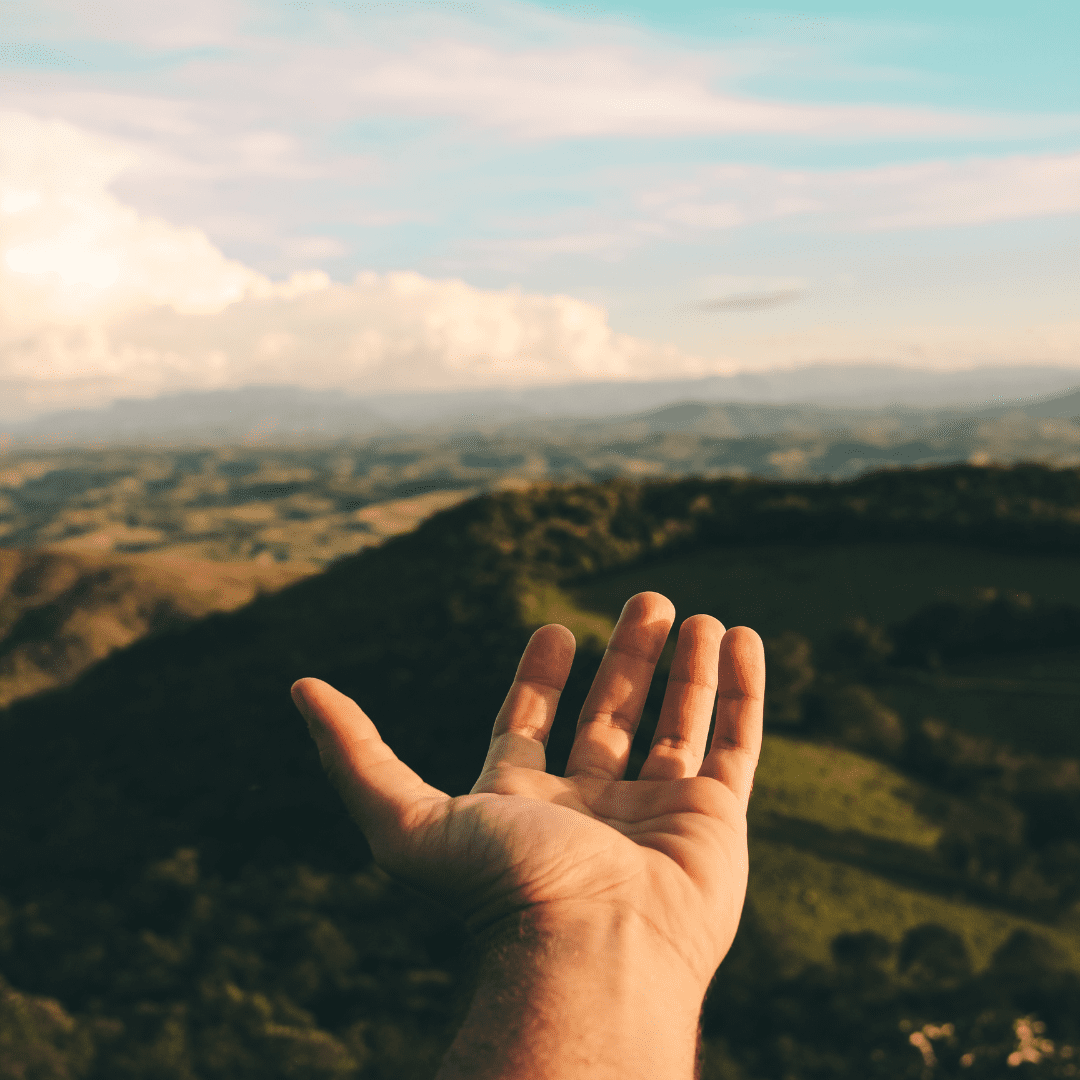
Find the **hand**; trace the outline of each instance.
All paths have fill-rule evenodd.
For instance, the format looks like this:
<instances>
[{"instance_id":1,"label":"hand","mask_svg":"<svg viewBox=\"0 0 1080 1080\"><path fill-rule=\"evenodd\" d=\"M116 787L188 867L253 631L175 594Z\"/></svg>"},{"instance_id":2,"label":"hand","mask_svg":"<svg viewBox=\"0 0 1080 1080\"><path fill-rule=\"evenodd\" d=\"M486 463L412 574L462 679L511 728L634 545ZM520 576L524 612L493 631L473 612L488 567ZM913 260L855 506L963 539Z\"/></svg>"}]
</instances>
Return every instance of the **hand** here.
<instances>
[{"instance_id":1,"label":"hand","mask_svg":"<svg viewBox=\"0 0 1080 1080\"><path fill-rule=\"evenodd\" d=\"M548 624L532 636L495 725L486 761L471 794L452 798L427 784L395 756L358 705L321 681L303 678L293 686L293 697L310 725L322 762L370 844L375 858L389 873L453 907L480 935L528 915L545 934L578 919L631 920L643 927L654 957L662 956L699 1002L733 938L743 904L747 874L745 814L761 740L764 661L759 637L746 627L727 631L712 616L696 615L682 624L655 738L637 781L623 781L632 741L658 659L674 620L674 606L658 593L641 593L627 601L581 713L565 777L545 772L545 745L574 653L574 636L564 627ZM710 749L705 753L714 701L716 722Z\"/></svg>"}]
</instances>

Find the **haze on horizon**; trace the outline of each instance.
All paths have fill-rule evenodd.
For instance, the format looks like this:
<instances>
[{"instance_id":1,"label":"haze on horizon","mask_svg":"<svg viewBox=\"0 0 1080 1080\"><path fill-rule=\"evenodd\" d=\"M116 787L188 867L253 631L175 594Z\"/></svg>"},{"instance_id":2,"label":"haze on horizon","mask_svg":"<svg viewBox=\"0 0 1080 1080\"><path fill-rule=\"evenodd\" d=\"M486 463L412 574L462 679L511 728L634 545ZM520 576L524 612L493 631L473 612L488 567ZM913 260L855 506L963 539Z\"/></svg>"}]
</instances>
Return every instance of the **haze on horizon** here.
<instances>
[{"instance_id":1,"label":"haze on horizon","mask_svg":"<svg viewBox=\"0 0 1080 1080\"><path fill-rule=\"evenodd\" d=\"M66 0L2 5L8 44L0 46L0 413L30 413L183 390L274 384L378 392L690 377L827 362L898 363L934 368L1050 363L1080 369L1080 325L1074 292L1080 241L1080 82L1073 74L1070 43L1080 37L1080 11L1057 4L881 3L871 17L851 0L819 0L796 11L752 5L720 14L707 4L589 4L201 0L168 10L112 0L91 7Z\"/></svg>"}]
</instances>

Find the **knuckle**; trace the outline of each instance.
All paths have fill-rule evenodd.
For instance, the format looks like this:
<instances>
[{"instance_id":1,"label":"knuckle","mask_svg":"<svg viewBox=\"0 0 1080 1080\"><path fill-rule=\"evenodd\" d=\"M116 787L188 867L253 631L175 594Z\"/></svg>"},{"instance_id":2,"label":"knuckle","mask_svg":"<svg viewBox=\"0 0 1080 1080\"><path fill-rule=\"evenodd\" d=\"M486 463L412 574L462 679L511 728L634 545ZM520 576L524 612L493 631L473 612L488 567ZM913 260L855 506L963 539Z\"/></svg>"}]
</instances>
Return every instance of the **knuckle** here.
<instances>
[{"instance_id":1,"label":"knuckle","mask_svg":"<svg viewBox=\"0 0 1080 1080\"><path fill-rule=\"evenodd\" d=\"M624 731L632 731L636 726L638 721L635 715L617 710L603 710L590 713L583 717L582 725L594 725Z\"/></svg>"},{"instance_id":2,"label":"knuckle","mask_svg":"<svg viewBox=\"0 0 1080 1080\"><path fill-rule=\"evenodd\" d=\"M608 647L607 652L613 656L624 657L636 661L648 664L654 664L661 650L663 642L656 648L640 648L615 640Z\"/></svg>"},{"instance_id":3,"label":"knuckle","mask_svg":"<svg viewBox=\"0 0 1080 1080\"><path fill-rule=\"evenodd\" d=\"M689 752L694 749L692 741L688 738L680 735L666 735L657 738L653 744L653 749L664 749L675 752Z\"/></svg>"},{"instance_id":4,"label":"knuckle","mask_svg":"<svg viewBox=\"0 0 1080 1080\"><path fill-rule=\"evenodd\" d=\"M668 680L668 686L683 687L689 689L699 689L711 692L715 692L717 685L716 679L708 676L699 675L694 673L680 673L671 675Z\"/></svg>"}]
</instances>

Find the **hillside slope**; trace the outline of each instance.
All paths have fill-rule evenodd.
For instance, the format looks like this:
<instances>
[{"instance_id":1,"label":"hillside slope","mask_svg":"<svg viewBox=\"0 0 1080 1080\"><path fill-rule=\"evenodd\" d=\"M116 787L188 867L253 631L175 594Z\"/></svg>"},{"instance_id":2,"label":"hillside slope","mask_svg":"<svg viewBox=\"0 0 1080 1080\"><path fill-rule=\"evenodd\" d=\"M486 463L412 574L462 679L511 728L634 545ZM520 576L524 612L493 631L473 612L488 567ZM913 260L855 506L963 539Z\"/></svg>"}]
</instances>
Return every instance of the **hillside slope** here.
<instances>
[{"instance_id":1,"label":"hillside slope","mask_svg":"<svg viewBox=\"0 0 1080 1080\"><path fill-rule=\"evenodd\" d=\"M937 544L968 553L1009 550L1076 559L1080 538L1080 474L1036 469L959 468L879 475L848 484L772 484L738 481L552 486L486 497L446 511L413 532L230 613L139 642L96 665L71 687L19 703L0 717L0 895L0 971L21 994L54 997L94 1048L87 1077L428 1076L467 988L455 959L462 933L442 915L369 870L365 849L324 779L286 690L299 675L324 677L363 702L399 755L445 791L467 790L483 757L491 724L531 626L557 613L584 639L549 745L551 769L564 765L575 716L598 660L606 614L576 606L593 584L633 572L646 584L674 561L761 544L795 544L823 552L835 545ZM923 1062L905 1033L950 1019L963 1034L951 1062L972 1047L999 1064L1014 1047L1014 1021L1035 1012L1062 1042L1078 1039L1077 930L1067 878L1049 899L946 858L985 807L1021 823L1024 813L984 779L1059 776L1032 759L953 760L954 773L912 771L916 763L949 764L946 745L914 719L910 757L829 749L823 727L768 741L752 816L754 878L744 931L716 986L705 1024L720 1077L918 1077ZM821 699L856 705L889 737L890 714L828 672ZM664 676L662 664L635 747L632 773L655 723ZM1060 807L1075 798L1065 762ZM1022 869L1037 884L1046 861Z\"/></svg>"},{"instance_id":2,"label":"hillside slope","mask_svg":"<svg viewBox=\"0 0 1080 1080\"><path fill-rule=\"evenodd\" d=\"M176 628L216 612L230 611L305 576L305 571L292 566L245 563L234 564L165 557L154 558L45 549L0 549L0 708L20 699L70 682L96 662L146 636Z\"/></svg>"}]
</instances>

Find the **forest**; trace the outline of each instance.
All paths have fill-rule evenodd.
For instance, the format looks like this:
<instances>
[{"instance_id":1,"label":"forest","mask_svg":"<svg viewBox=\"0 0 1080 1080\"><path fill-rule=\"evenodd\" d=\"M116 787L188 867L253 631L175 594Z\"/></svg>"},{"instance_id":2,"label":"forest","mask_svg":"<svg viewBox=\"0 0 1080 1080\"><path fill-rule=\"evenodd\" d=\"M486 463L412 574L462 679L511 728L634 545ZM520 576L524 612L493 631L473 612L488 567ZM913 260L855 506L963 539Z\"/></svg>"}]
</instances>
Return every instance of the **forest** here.
<instances>
[{"instance_id":1,"label":"forest","mask_svg":"<svg viewBox=\"0 0 1080 1080\"><path fill-rule=\"evenodd\" d=\"M750 812L751 882L743 926L708 995L702 1022L704 1080L1074 1076L1080 1071L1080 469L972 464L887 470L845 480L715 477L523 482L467 498L475 476L440 485L461 494L416 527L387 528L370 543L248 586L214 609L190 597L154 619L170 586L127 570L144 599L116 617L130 632L71 665L65 679L9 695L0 719L0 1074L2 1080L238 1080L260 1078L430 1078L469 999L469 940L454 919L381 872L327 784L287 690L298 676L321 676L361 702L396 752L433 784L453 794L470 788L522 646L535 626L557 620L573 629L580 647L549 746L549 769L563 767L577 714L622 601L641 588L667 592L683 618L702 610L762 632L769 664L765 747ZM10 573L0 618L0 660L18 646L29 659L74 618L78 590L60 585L30 604L37 572L28 562ZM95 483L11 500L14 543L43 532L82 499L113 507L126 489L102 472ZM652 738L671 654L662 657L630 761L633 777ZM351 515L385 498L418 497L389 481L332 512ZM206 481L206 506L235 505L221 468ZM261 476L293 499L308 479ZM275 565L238 546L230 554L267 574Z\"/></svg>"}]
</instances>

